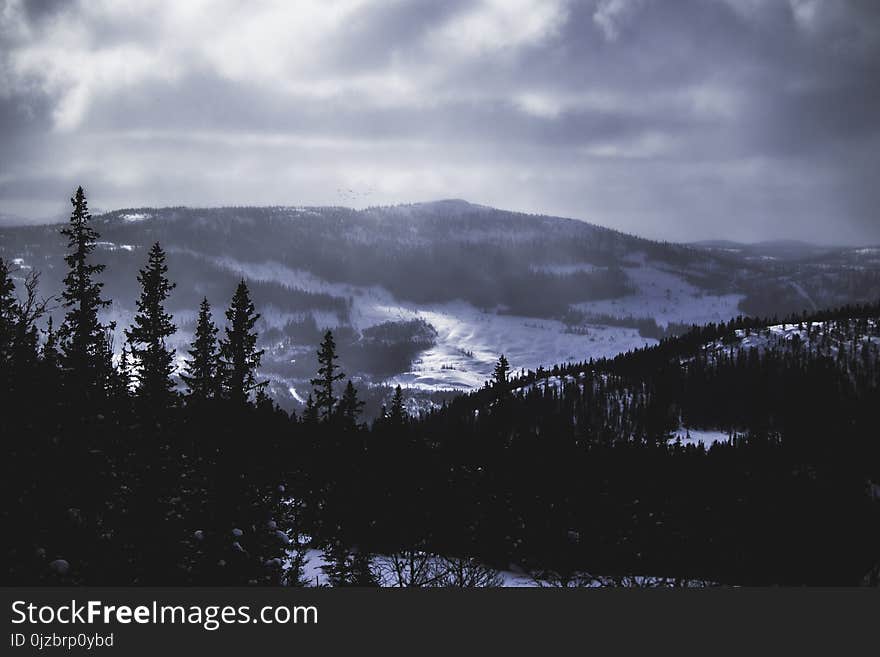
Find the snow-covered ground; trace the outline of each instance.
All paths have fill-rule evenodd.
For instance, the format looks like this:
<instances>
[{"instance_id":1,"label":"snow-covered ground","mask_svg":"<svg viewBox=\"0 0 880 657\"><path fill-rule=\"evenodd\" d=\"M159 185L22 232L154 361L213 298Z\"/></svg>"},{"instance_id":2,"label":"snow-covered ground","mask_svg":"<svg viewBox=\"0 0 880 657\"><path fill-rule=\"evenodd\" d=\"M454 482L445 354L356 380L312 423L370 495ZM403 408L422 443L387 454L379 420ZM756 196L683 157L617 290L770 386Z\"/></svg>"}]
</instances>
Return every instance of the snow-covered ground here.
<instances>
[{"instance_id":1,"label":"snow-covered ground","mask_svg":"<svg viewBox=\"0 0 880 657\"><path fill-rule=\"evenodd\" d=\"M796 340L803 347L815 346L824 350L830 355L834 355L838 352L841 342L846 342L848 350L853 348L852 339L846 335L836 334L833 321L829 327L827 322L813 322L811 323L789 323L772 325L763 328L749 330L739 329L734 332L735 340L718 340L706 346L707 351L723 351L733 346L737 346L748 349L764 350L793 344ZM880 328L875 320L867 319L868 335L859 336L860 343L869 343L880 345ZM820 338L821 342L813 346L815 335L830 333L830 339ZM811 339L811 330L814 335Z\"/></svg>"},{"instance_id":2,"label":"snow-covered ground","mask_svg":"<svg viewBox=\"0 0 880 657\"><path fill-rule=\"evenodd\" d=\"M126 213L119 216L126 222L131 223L139 222L143 221L152 217L154 215L147 213Z\"/></svg>"},{"instance_id":3,"label":"snow-covered ground","mask_svg":"<svg viewBox=\"0 0 880 657\"><path fill-rule=\"evenodd\" d=\"M464 301L419 305L399 301L385 289L377 286L365 287L331 283L302 270L296 270L274 262L256 264L239 262L228 258L216 258L214 263L252 280L272 281L311 292L319 292L352 299L351 322L358 331L383 322L422 319L430 323L438 332L435 346L421 353L410 371L391 378L388 384L427 390L469 389L481 386L491 376L493 368L501 352L506 355L514 371L592 357L607 356L655 342L641 337L636 329L604 326L591 326L587 335L568 333L564 324L558 321L485 312ZM265 317L280 326L287 322L287 316L263 313ZM332 323L324 324L332 327L333 316L319 318Z\"/></svg>"},{"instance_id":4,"label":"snow-covered ground","mask_svg":"<svg viewBox=\"0 0 880 657\"><path fill-rule=\"evenodd\" d=\"M659 325L665 326L672 322L702 325L711 322L726 321L739 314L738 303L745 297L740 294L712 295L704 292L677 274L656 263L646 259L642 253L629 259L631 266L623 267L626 275L638 290L636 294L617 299L594 301L577 304L577 308L588 314L602 314L620 317L653 317Z\"/></svg>"},{"instance_id":5,"label":"snow-covered ground","mask_svg":"<svg viewBox=\"0 0 880 657\"><path fill-rule=\"evenodd\" d=\"M213 257L208 259L214 265L255 281L274 282L290 287L352 300L348 321L359 331L384 322L421 319L432 325L437 333L434 346L420 353L409 370L387 379L386 384L427 391L475 389L489 379L500 354L505 354L515 375L521 370L533 370L555 364L610 356L657 342L641 336L635 328L590 324L573 333L560 321L502 314L479 309L464 301L420 305L398 300L387 290L378 286L359 286L329 282L307 271L294 269L277 262L249 263L226 257ZM710 296L678 276L636 253L626 270L638 293L618 299L578 304L587 313L624 317L655 318L658 323L678 322L699 323L729 319L736 314L740 295ZM195 313L176 313L175 321L180 329L170 343L177 351L177 365L181 367L192 335ZM287 322L302 317L270 306L259 309L266 327L283 328ZM123 343L122 329L130 324L133 315L115 305L108 318L117 321L116 347ZM330 312L311 312L320 327L336 328L347 319ZM298 401L305 396L296 381L274 381L278 390ZM541 270L565 272L592 268L589 264L577 265L542 265ZM106 243L103 248L131 248L125 245Z\"/></svg>"},{"instance_id":6,"label":"snow-covered ground","mask_svg":"<svg viewBox=\"0 0 880 657\"><path fill-rule=\"evenodd\" d=\"M646 576L632 576L621 578L615 578L604 576L598 576L592 577L583 573L576 585L588 587L617 586L639 587L660 586L672 586L672 581L667 578L662 578ZM500 578L501 586L507 588L520 588L553 587L560 586L561 582L548 578L542 578L530 575L522 571L506 570L497 571ZM308 586L327 586L327 579L321 568L326 563L320 550L316 549L307 549L303 572ZM373 569L377 571L376 564L385 558L378 554L373 560ZM706 583L693 581L686 584L689 586L702 586ZM569 582L568 586L574 586L575 582ZM390 585L387 581L384 585Z\"/></svg>"},{"instance_id":7,"label":"snow-covered ground","mask_svg":"<svg viewBox=\"0 0 880 657\"><path fill-rule=\"evenodd\" d=\"M564 324L558 321L485 312L463 301L423 305L401 302L383 288L330 283L306 271L293 269L277 262L245 263L226 257L212 259L213 263L252 280L271 281L312 292L319 292L352 299L351 324L359 330L387 321L403 321L420 318L430 323L438 332L435 346L421 353L411 369L390 379L388 384L428 390L469 389L481 386L490 376L500 353L505 354L515 372L570 361L613 355L656 342L642 336L633 328L590 325L585 334L568 333ZM740 295L709 296L680 277L648 262L641 256L625 270L638 289L638 293L619 299L578 304L586 312L618 316L653 317L662 325L671 321L693 323L726 320L736 314ZM541 270L563 272L592 269L591 265L542 265ZM282 326L289 316L264 311L264 318L272 324ZM321 325L334 326L334 315L320 317Z\"/></svg>"},{"instance_id":8,"label":"snow-covered ground","mask_svg":"<svg viewBox=\"0 0 880 657\"><path fill-rule=\"evenodd\" d=\"M683 445L702 445L707 449L716 443L725 443L730 439L731 433L726 431L711 429L695 429L684 427L680 427L673 435L673 440L677 438L680 439Z\"/></svg>"}]
</instances>

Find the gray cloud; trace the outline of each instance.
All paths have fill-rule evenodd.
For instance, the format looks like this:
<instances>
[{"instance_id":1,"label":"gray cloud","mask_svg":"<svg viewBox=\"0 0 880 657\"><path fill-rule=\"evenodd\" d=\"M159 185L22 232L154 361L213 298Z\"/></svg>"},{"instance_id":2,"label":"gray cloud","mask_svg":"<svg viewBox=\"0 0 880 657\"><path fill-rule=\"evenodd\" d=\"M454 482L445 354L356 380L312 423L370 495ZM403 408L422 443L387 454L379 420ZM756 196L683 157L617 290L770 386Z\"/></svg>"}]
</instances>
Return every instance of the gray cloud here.
<instances>
[{"instance_id":1,"label":"gray cloud","mask_svg":"<svg viewBox=\"0 0 880 657\"><path fill-rule=\"evenodd\" d=\"M94 206L257 204L383 204L455 196L507 208L561 214L663 239L792 237L827 242L880 243L879 192L872 173L880 166L880 7L875 1L767 0L453 0L441 3L354 0L247 3L117 3L0 1L0 212L37 217L62 211L73 185L86 183Z\"/></svg>"}]
</instances>

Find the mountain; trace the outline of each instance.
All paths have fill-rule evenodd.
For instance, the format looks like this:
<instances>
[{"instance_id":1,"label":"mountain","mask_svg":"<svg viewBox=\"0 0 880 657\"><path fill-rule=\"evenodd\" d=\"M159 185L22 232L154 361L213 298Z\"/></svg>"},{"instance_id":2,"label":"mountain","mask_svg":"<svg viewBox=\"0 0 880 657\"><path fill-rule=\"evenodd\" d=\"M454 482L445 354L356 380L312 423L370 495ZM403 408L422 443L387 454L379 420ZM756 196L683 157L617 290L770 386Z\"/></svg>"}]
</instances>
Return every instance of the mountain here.
<instances>
[{"instance_id":1,"label":"mountain","mask_svg":"<svg viewBox=\"0 0 880 657\"><path fill-rule=\"evenodd\" d=\"M179 329L174 345L181 359L194 328L196 307L204 295L210 299L218 322L239 278L247 279L262 318L263 373L279 401L293 407L303 401L316 366L315 349L324 328L334 328L344 370L365 385L369 414L387 399L385 384L408 386L414 403L424 404L449 397L441 391L478 388L490 375L499 353L505 353L515 369L533 369L549 363L614 355L684 330L688 325L727 320L739 314L770 316L880 298L880 250L785 246L682 245L650 241L577 220L504 211L459 200L444 201L357 210L339 207L131 208L96 215L94 223L101 235L96 254L106 265L105 294L114 301L110 314L118 323L117 347L121 346L121 331L131 320L136 291L136 274L152 241L160 241L168 253L169 275L178 285L169 302ZM0 228L0 255L23 268L40 270L45 295L59 291L65 245L56 225Z\"/></svg>"}]
</instances>

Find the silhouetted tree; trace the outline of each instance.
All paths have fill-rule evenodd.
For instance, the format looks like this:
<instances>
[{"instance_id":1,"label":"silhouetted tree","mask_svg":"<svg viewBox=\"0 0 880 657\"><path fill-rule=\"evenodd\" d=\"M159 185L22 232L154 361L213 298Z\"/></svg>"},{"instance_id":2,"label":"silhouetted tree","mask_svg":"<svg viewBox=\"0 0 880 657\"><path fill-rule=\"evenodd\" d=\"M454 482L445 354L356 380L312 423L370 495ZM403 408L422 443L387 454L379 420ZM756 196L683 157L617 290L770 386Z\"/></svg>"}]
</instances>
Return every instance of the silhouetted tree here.
<instances>
[{"instance_id":1,"label":"silhouetted tree","mask_svg":"<svg viewBox=\"0 0 880 657\"><path fill-rule=\"evenodd\" d=\"M188 393L193 400L203 401L214 397L218 390L218 356L216 335L218 331L212 320L210 305L207 298L203 298L200 306L197 325L194 339L188 352L189 357L185 362L185 372L180 375L188 389Z\"/></svg>"},{"instance_id":2,"label":"silhouetted tree","mask_svg":"<svg viewBox=\"0 0 880 657\"><path fill-rule=\"evenodd\" d=\"M94 279L105 269L104 265L91 263L89 257L94 248L99 235L90 224L91 217L82 187L78 187L71 201L73 208L68 225L60 231L68 240L69 253L64 257L69 270L63 281L65 287L62 293L63 306L66 310L64 321L59 330L62 355L62 366L73 378L71 389L87 396L101 386L100 373L106 370L102 362L104 355L102 345L105 340L105 327L99 320L98 312L111 304L110 300L103 300L100 293L104 284Z\"/></svg>"},{"instance_id":3,"label":"silhouetted tree","mask_svg":"<svg viewBox=\"0 0 880 657\"><path fill-rule=\"evenodd\" d=\"M402 390L400 385L397 385L391 402L391 406L388 418L391 424L395 426L399 426L405 423L407 416L406 411L404 407Z\"/></svg>"},{"instance_id":4,"label":"silhouetted tree","mask_svg":"<svg viewBox=\"0 0 880 657\"><path fill-rule=\"evenodd\" d=\"M141 286L141 292L133 325L125 331L134 363L134 378L138 381L137 396L153 408L161 408L169 403L174 386L171 376L174 370L174 350L167 347L166 340L177 331L171 315L165 311L164 304L175 284L168 280L165 253L157 241L150 250L146 267L140 270L137 278Z\"/></svg>"},{"instance_id":5,"label":"silhouetted tree","mask_svg":"<svg viewBox=\"0 0 880 657\"><path fill-rule=\"evenodd\" d=\"M321 567L330 586L337 587L360 586L377 586L378 582L371 565L371 558L369 554L356 548L349 548L342 542L338 540L332 540L326 545L323 551L323 556L325 564Z\"/></svg>"},{"instance_id":6,"label":"silhouetted tree","mask_svg":"<svg viewBox=\"0 0 880 657\"><path fill-rule=\"evenodd\" d=\"M338 409L344 426L349 429L353 429L357 427L359 418L361 414L364 402L359 399L357 394L357 390L350 379L349 379L340 400Z\"/></svg>"},{"instance_id":7,"label":"silhouetted tree","mask_svg":"<svg viewBox=\"0 0 880 657\"><path fill-rule=\"evenodd\" d=\"M311 392L307 398L304 411L303 412L302 419L305 424L316 424L319 419L319 414L312 395Z\"/></svg>"},{"instance_id":8,"label":"silhouetted tree","mask_svg":"<svg viewBox=\"0 0 880 657\"><path fill-rule=\"evenodd\" d=\"M344 378L344 374L335 362L338 358L332 332L327 330L317 354L319 366L317 377L311 379L311 383L314 387L315 397L315 403L321 419L326 422L331 421L337 401L333 390L334 384Z\"/></svg>"},{"instance_id":9,"label":"silhouetted tree","mask_svg":"<svg viewBox=\"0 0 880 657\"><path fill-rule=\"evenodd\" d=\"M56 370L59 364L60 355L58 351L58 336L53 324L53 319L50 315L48 319L47 328L45 332L45 340L42 349L42 359L47 369L53 372Z\"/></svg>"},{"instance_id":10,"label":"silhouetted tree","mask_svg":"<svg viewBox=\"0 0 880 657\"><path fill-rule=\"evenodd\" d=\"M499 392L506 389L508 381L508 375L510 371L509 363L504 354L501 354L493 370L493 384Z\"/></svg>"},{"instance_id":11,"label":"silhouetted tree","mask_svg":"<svg viewBox=\"0 0 880 657\"><path fill-rule=\"evenodd\" d=\"M264 351L256 348L258 335L254 327L260 316L255 310L246 283L241 280L232 299L231 304L226 312L227 324L225 331L226 337L220 341L220 360L224 394L227 398L240 404L247 404L251 391L256 387L256 370L259 366Z\"/></svg>"}]
</instances>

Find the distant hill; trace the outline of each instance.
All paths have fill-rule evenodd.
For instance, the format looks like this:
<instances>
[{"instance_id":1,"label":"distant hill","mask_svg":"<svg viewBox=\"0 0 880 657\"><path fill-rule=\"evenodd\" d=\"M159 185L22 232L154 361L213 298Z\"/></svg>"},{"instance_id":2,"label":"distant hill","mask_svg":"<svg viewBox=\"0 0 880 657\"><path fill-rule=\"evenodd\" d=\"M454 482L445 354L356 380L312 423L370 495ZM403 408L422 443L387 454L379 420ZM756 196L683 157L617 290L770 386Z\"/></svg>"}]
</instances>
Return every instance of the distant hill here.
<instances>
[{"instance_id":1,"label":"distant hill","mask_svg":"<svg viewBox=\"0 0 880 657\"><path fill-rule=\"evenodd\" d=\"M219 320L239 277L248 280L262 317L260 328L266 353L263 368L277 398L294 407L303 400L315 366L314 353L321 330L330 326L337 334L344 369L363 382L377 384L367 410L375 411L388 394L383 385L400 383L425 404L441 390L475 388L488 378L497 355L504 351L515 368L535 368L548 363L611 355L646 344L695 324L726 320L739 314L770 316L880 298L880 251L873 249L833 249L786 242L745 245L722 242L681 245L651 241L573 219L504 211L459 200L442 201L358 210L335 207L128 208L97 215L94 223L101 235L96 256L106 264L105 293L115 301L111 312L121 328L130 321L136 292L136 274L152 241L160 241L167 251L171 278L179 284L169 301L180 330L175 344L181 357L191 336L198 302L207 295ZM0 255L21 267L41 270L44 294L60 291L65 245L56 225L0 228Z\"/></svg>"}]
</instances>

